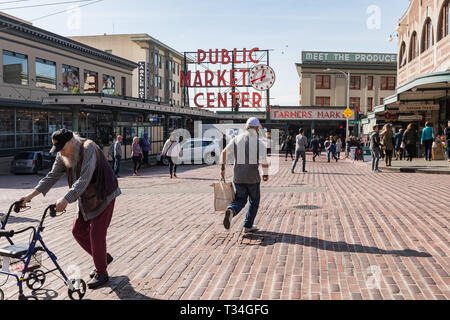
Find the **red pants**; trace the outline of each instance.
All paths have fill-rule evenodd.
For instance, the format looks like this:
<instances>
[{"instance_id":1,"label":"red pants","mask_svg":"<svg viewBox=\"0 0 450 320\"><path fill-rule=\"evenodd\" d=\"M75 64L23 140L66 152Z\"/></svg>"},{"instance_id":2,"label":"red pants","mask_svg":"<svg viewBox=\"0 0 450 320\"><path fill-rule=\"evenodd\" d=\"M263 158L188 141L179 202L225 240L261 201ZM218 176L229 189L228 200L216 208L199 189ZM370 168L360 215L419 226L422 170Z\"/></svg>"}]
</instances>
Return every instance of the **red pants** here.
<instances>
[{"instance_id":1,"label":"red pants","mask_svg":"<svg viewBox=\"0 0 450 320\"><path fill-rule=\"evenodd\" d=\"M106 240L107 230L110 224L115 202L115 198L100 215L93 219L86 222L80 214L74 221L72 231L73 236L83 249L93 257L95 267L98 273L103 274L107 274L107 270L106 253L107 255Z\"/></svg>"}]
</instances>

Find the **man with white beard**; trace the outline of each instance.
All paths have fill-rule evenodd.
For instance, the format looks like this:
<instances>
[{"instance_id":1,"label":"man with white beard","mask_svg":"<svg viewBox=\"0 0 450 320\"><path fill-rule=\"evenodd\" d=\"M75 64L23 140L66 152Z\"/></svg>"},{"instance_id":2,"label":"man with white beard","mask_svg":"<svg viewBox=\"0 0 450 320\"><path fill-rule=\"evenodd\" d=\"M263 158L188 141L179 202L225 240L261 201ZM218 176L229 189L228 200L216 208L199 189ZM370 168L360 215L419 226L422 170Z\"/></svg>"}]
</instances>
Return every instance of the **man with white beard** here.
<instances>
[{"instance_id":1,"label":"man with white beard","mask_svg":"<svg viewBox=\"0 0 450 320\"><path fill-rule=\"evenodd\" d=\"M107 271L107 265L112 262L113 258L106 250L106 236L114 208L115 198L121 194L117 179L104 154L93 141L81 138L68 130L62 129L53 133L52 138L53 147L49 152L58 152L56 159L51 171L41 180L33 191L21 199L24 205L41 193L45 196L55 183L66 173L70 190L64 196L56 201L56 212L63 212L68 204L78 200L79 212L73 223L72 234L81 247L92 256L95 268L90 275L92 279L88 284L89 289L95 289L105 284L109 279Z\"/></svg>"}]
</instances>

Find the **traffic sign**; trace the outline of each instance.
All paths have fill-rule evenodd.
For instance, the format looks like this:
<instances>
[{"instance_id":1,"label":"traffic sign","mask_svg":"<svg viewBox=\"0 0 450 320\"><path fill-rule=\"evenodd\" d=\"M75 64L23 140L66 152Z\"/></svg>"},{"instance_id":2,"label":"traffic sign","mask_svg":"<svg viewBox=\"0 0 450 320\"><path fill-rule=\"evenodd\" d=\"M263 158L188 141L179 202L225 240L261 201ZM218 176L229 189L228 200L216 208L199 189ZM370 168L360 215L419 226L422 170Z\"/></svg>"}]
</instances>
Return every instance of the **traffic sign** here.
<instances>
[{"instance_id":1,"label":"traffic sign","mask_svg":"<svg viewBox=\"0 0 450 320\"><path fill-rule=\"evenodd\" d=\"M351 116L352 118L353 113L350 108L346 107L348 108L343 112L343 114L348 120Z\"/></svg>"}]
</instances>

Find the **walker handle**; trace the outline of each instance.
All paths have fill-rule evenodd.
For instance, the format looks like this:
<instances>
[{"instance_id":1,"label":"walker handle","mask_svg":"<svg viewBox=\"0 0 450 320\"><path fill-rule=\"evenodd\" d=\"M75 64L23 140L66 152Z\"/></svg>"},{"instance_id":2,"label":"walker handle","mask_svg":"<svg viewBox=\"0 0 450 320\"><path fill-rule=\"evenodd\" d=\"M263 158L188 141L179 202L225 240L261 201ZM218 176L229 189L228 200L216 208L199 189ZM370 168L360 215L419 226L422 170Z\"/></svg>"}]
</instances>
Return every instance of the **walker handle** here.
<instances>
[{"instance_id":1,"label":"walker handle","mask_svg":"<svg viewBox=\"0 0 450 320\"><path fill-rule=\"evenodd\" d=\"M0 237L13 237L15 233L15 231L14 230L8 231L1 230L0 233Z\"/></svg>"}]
</instances>

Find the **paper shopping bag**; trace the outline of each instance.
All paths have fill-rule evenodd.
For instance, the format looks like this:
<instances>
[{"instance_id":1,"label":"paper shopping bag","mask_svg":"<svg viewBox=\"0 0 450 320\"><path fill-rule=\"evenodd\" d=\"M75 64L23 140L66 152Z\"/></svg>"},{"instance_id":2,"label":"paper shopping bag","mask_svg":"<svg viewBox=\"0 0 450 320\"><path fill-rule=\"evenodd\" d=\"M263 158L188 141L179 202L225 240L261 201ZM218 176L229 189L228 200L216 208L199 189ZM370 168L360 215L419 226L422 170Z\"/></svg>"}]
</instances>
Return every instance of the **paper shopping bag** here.
<instances>
[{"instance_id":1,"label":"paper shopping bag","mask_svg":"<svg viewBox=\"0 0 450 320\"><path fill-rule=\"evenodd\" d=\"M227 183L223 180L214 184L214 205L215 211L225 211L227 207L231 204L235 197L234 189L232 183Z\"/></svg>"}]
</instances>

